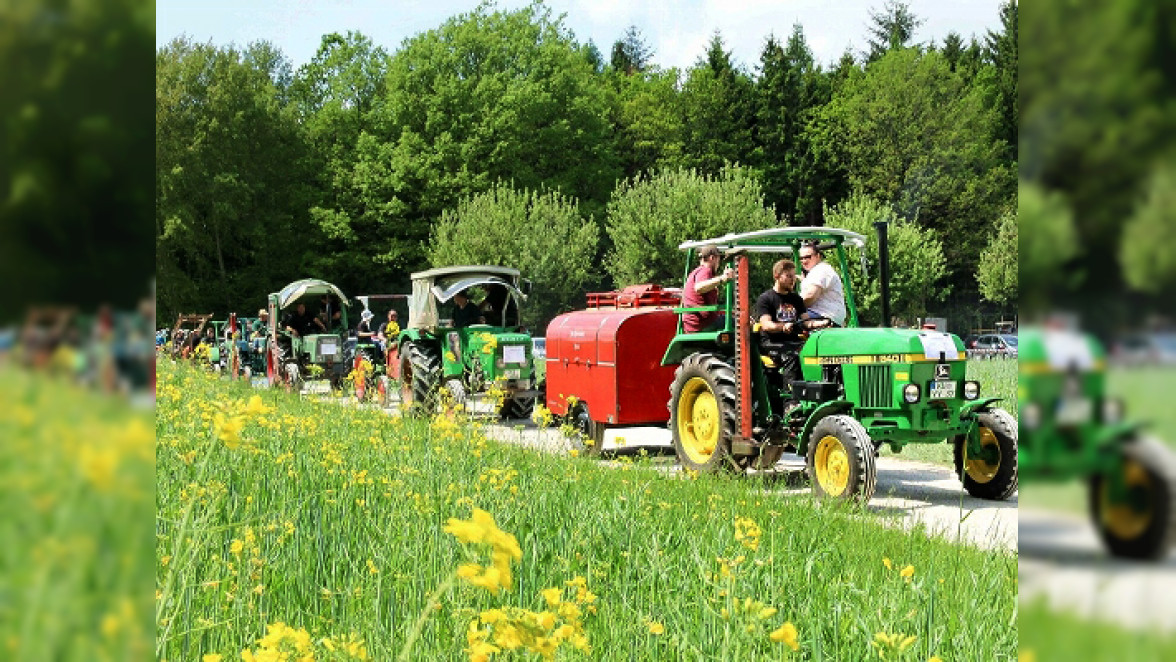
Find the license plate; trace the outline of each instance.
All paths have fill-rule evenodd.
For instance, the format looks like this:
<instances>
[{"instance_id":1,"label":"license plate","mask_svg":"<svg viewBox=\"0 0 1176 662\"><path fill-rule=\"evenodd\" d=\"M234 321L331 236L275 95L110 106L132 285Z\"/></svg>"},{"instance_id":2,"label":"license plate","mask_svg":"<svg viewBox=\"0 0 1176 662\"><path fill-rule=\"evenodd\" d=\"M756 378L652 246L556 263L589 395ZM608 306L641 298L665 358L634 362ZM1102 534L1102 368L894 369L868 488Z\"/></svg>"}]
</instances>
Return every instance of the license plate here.
<instances>
[{"instance_id":1,"label":"license plate","mask_svg":"<svg viewBox=\"0 0 1176 662\"><path fill-rule=\"evenodd\" d=\"M1093 418L1093 405L1090 399L1083 398L1062 399L1059 403L1056 416L1056 420L1059 425L1076 425L1090 422Z\"/></svg>"},{"instance_id":2,"label":"license plate","mask_svg":"<svg viewBox=\"0 0 1176 662\"><path fill-rule=\"evenodd\" d=\"M322 354L327 355L332 355L336 354L337 350L337 345L334 343L322 343L321 350Z\"/></svg>"},{"instance_id":3,"label":"license plate","mask_svg":"<svg viewBox=\"0 0 1176 662\"><path fill-rule=\"evenodd\" d=\"M505 346L503 349L504 354L503 355L504 363L513 364L520 364L525 362L525 346Z\"/></svg>"},{"instance_id":4,"label":"license plate","mask_svg":"<svg viewBox=\"0 0 1176 662\"><path fill-rule=\"evenodd\" d=\"M932 381L930 385L929 399L940 399L955 398L957 391L957 382L953 381Z\"/></svg>"},{"instance_id":5,"label":"license plate","mask_svg":"<svg viewBox=\"0 0 1176 662\"><path fill-rule=\"evenodd\" d=\"M331 386L329 380L317 380L315 381L308 381L304 383L303 393L311 394L329 394Z\"/></svg>"},{"instance_id":6,"label":"license plate","mask_svg":"<svg viewBox=\"0 0 1176 662\"><path fill-rule=\"evenodd\" d=\"M511 370L504 370L504 377L508 379L521 379L521 370L517 369Z\"/></svg>"},{"instance_id":7,"label":"license plate","mask_svg":"<svg viewBox=\"0 0 1176 662\"><path fill-rule=\"evenodd\" d=\"M269 382L268 377L263 376L261 377L252 377L252 384L253 388L269 388Z\"/></svg>"}]
</instances>

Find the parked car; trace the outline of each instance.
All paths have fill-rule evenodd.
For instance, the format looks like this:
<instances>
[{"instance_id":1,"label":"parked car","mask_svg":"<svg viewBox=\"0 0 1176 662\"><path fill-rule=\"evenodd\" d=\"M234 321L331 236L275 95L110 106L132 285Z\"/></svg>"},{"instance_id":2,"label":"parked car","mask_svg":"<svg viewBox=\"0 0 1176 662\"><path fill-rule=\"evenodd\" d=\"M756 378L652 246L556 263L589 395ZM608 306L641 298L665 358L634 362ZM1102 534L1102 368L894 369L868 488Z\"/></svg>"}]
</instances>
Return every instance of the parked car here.
<instances>
[{"instance_id":1,"label":"parked car","mask_svg":"<svg viewBox=\"0 0 1176 662\"><path fill-rule=\"evenodd\" d=\"M1018 341L1016 335L1008 334L987 334L978 336L972 345L967 345L967 349L970 353L974 352L978 356L999 356L1018 357Z\"/></svg>"},{"instance_id":2,"label":"parked car","mask_svg":"<svg viewBox=\"0 0 1176 662\"><path fill-rule=\"evenodd\" d=\"M1116 362L1132 365L1150 364L1155 365L1165 364L1167 365L1176 364L1176 333L1135 333L1124 336L1115 344L1112 355Z\"/></svg>"}]
</instances>

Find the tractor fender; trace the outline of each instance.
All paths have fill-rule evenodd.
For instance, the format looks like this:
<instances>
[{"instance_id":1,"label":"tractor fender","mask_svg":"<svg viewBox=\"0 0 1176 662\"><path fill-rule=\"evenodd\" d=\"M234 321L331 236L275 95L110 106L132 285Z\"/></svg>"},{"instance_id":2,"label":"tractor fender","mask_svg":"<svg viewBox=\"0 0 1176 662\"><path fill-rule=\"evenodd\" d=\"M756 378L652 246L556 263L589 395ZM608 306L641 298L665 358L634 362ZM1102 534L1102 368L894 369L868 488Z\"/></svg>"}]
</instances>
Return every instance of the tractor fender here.
<instances>
[{"instance_id":1,"label":"tractor fender","mask_svg":"<svg viewBox=\"0 0 1176 662\"><path fill-rule=\"evenodd\" d=\"M976 414L988 411L993 403L1003 400L1003 398L983 398L963 405L960 410L960 420L970 420L975 418Z\"/></svg>"},{"instance_id":2,"label":"tractor fender","mask_svg":"<svg viewBox=\"0 0 1176 662\"><path fill-rule=\"evenodd\" d=\"M851 411L854 407L852 402L845 400L835 400L824 403L817 407L807 419L805 423L799 440L797 454L804 458L807 451L808 440L812 430L820 420L827 416L832 415L845 413Z\"/></svg>"},{"instance_id":3,"label":"tractor fender","mask_svg":"<svg viewBox=\"0 0 1176 662\"><path fill-rule=\"evenodd\" d=\"M1123 422L1102 427L1095 436L1095 445L1101 448L1108 449L1136 439L1140 431L1149 425L1147 422Z\"/></svg>"},{"instance_id":4,"label":"tractor fender","mask_svg":"<svg viewBox=\"0 0 1176 662\"><path fill-rule=\"evenodd\" d=\"M397 344L401 346L405 343L410 341L415 342L422 340L425 336L421 329L410 328L402 331L398 338Z\"/></svg>"}]
</instances>

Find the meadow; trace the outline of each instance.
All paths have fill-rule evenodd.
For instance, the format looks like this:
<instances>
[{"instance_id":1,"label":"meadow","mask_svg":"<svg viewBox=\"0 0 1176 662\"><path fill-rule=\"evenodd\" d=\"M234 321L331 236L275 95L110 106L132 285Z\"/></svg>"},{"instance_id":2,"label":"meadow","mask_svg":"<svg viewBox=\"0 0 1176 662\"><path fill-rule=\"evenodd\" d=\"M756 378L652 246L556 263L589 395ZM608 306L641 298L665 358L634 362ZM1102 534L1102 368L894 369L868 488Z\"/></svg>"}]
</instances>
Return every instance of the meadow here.
<instances>
[{"instance_id":1,"label":"meadow","mask_svg":"<svg viewBox=\"0 0 1176 662\"><path fill-rule=\"evenodd\" d=\"M151 616L154 557L153 522L154 435L151 411L132 408L125 399L100 395L53 377L32 374L0 364L0 513L0 636L0 657L11 660L111 661L148 659L155 630Z\"/></svg>"},{"instance_id":2,"label":"meadow","mask_svg":"<svg viewBox=\"0 0 1176 662\"><path fill-rule=\"evenodd\" d=\"M608 464L584 457L538 452L487 440L478 422L450 416L418 421L336 404L304 401L279 390L254 391L161 358L157 396L156 658L163 660L275 659L279 650L304 659L441 660L545 659L638 660L1014 660L1017 655L1015 554L953 545L925 534L887 528L866 511L813 502L809 496L782 496L762 481L669 472L627 457Z\"/></svg>"}]
</instances>

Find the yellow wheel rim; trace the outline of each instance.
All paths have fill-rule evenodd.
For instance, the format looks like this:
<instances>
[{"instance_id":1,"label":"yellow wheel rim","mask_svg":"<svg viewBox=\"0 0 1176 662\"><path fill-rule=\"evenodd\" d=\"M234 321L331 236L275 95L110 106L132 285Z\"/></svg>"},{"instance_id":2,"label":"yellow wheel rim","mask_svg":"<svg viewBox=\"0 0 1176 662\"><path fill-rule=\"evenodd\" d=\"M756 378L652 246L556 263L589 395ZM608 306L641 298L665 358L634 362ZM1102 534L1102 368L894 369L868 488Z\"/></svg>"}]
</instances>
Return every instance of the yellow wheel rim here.
<instances>
[{"instance_id":1,"label":"yellow wheel rim","mask_svg":"<svg viewBox=\"0 0 1176 662\"><path fill-rule=\"evenodd\" d=\"M1000 453L999 442L993 432L985 426L979 426L979 432L981 444L987 451L996 451L992 453L996 459L995 463L989 463L986 459L968 457L966 444L965 447L965 468L968 475L975 483L986 484L995 478L1000 467Z\"/></svg>"},{"instance_id":2,"label":"yellow wheel rim","mask_svg":"<svg viewBox=\"0 0 1176 662\"><path fill-rule=\"evenodd\" d=\"M1151 478L1143 466L1132 460L1125 460L1123 467L1123 479L1127 490L1142 489L1150 496L1147 500L1148 506L1141 511L1134 508L1128 503L1113 504L1110 500L1109 488L1105 480L1100 485L1101 517L1103 528L1122 540L1133 540L1143 535L1152 521L1153 513L1150 506L1153 489Z\"/></svg>"},{"instance_id":3,"label":"yellow wheel rim","mask_svg":"<svg viewBox=\"0 0 1176 662\"><path fill-rule=\"evenodd\" d=\"M819 441L814 454L814 468L817 480L823 491L830 496L840 496L847 490L850 474L850 463L848 454L844 446L838 438L828 434Z\"/></svg>"},{"instance_id":4,"label":"yellow wheel rim","mask_svg":"<svg viewBox=\"0 0 1176 662\"><path fill-rule=\"evenodd\" d=\"M682 447L691 461L697 464L705 464L714 453L719 441L721 425L718 403L707 382L698 376L688 380L680 392L677 413L677 428Z\"/></svg>"}]
</instances>

